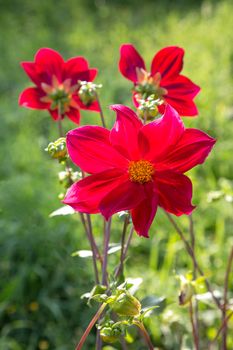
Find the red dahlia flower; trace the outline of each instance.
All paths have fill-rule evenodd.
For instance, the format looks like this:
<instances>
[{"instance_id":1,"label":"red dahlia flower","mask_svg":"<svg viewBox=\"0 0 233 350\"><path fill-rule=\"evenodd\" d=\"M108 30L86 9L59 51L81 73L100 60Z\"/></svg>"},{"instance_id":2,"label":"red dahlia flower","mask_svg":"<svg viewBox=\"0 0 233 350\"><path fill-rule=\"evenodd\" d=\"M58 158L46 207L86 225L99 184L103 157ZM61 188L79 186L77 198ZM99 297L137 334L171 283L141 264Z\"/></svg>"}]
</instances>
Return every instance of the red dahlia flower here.
<instances>
[{"instance_id":1,"label":"red dahlia flower","mask_svg":"<svg viewBox=\"0 0 233 350\"><path fill-rule=\"evenodd\" d=\"M87 60L82 57L75 57L70 59L65 62L59 53L49 48L42 48L36 53L34 62L22 62L21 65L31 80L35 83L36 87L31 87L24 90L19 98L19 104L22 106L34 109L47 109L50 113L54 120L58 120L60 115L62 119L65 115L79 125L80 117L80 109L85 109L99 111L99 107L97 101L90 101L90 104L84 104L79 98L78 93L80 86L79 81L93 81L97 73L97 69L93 68L89 68Z\"/></svg>"},{"instance_id":2,"label":"red dahlia flower","mask_svg":"<svg viewBox=\"0 0 233 350\"><path fill-rule=\"evenodd\" d=\"M144 61L132 44L123 44L120 49L120 56L119 69L123 76L132 81L134 84L133 94L135 107L138 107L137 99L145 99L153 94L155 99L159 98L174 107L181 116L194 116L198 114L197 108L193 101L194 98L201 89L186 77L180 74L183 66L184 49L174 46L164 48L157 53L152 60L150 73L146 70Z\"/></svg>"},{"instance_id":3,"label":"red dahlia flower","mask_svg":"<svg viewBox=\"0 0 233 350\"><path fill-rule=\"evenodd\" d=\"M117 112L117 119L111 131L98 126L84 126L67 133L67 145L69 154L73 162L86 172L92 174L71 186L66 195L64 202L78 211L86 213L101 213L108 220L113 214L123 210L130 210L135 229L139 235L148 237L148 232L159 205L168 212L177 215L190 214L195 207L191 204L192 194L192 184L189 178L182 174L197 165L203 163L214 144L215 140L198 129L185 128L183 123L177 112L170 105L166 106L165 114L159 119L144 125L132 110L122 105L114 105L110 108Z\"/></svg>"}]
</instances>

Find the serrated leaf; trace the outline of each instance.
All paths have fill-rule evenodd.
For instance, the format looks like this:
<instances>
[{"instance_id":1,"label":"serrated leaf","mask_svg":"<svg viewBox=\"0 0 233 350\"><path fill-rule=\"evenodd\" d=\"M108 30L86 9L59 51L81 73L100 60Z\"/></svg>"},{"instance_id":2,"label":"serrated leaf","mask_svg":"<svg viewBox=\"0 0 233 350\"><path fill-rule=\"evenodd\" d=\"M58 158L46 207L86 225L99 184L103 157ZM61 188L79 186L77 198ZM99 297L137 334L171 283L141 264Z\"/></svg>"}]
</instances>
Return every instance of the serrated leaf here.
<instances>
[{"instance_id":1,"label":"serrated leaf","mask_svg":"<svg viewBox=\"0 0 233 350\"><path fill-rule=\"evenodd\" d=\"M75 210L71 207L67 205L65 206L64 206L56 210L51 213L50 213L49 217L60 216L71 215L75 213Z\"/></svg>"}]
</instances>

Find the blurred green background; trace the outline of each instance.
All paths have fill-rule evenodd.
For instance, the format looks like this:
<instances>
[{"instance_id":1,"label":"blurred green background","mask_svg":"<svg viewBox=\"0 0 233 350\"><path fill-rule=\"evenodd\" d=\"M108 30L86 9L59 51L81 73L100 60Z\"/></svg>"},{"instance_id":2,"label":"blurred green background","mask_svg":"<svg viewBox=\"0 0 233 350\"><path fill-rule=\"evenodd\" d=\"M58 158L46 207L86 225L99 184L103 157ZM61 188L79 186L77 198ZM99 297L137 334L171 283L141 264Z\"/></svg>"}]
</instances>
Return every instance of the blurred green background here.
<instances>
[{"instance_id":1,"label":"blurred green background","mask_svg":"<svg viewBox=\"0 0 233 350\"><path fill-rule=\"evenodd\" d=\"M33 60L34 53L41 47L50 47L59 51L66 58L83 55L88 59L92 67L98 67L99 73L96 82L102 83L101 100L108 126L113 126L114 114L108 110L108 105L114 103L124 103L132 107L130 83L118 73L119 46L123 43L130 42L136 46L147 62L148 68L155 52L166 45L179 45L186 49L184 73L203 88L196 100L200 113L198 118L185 118L184 123L190 127L199 127L219 140L205 165L189 172L194 184L194 202L198 207L194 214L198 258L203 269L215 288L222 292L227 256L233 241L232 181L233 165L232 161L233 101L232 75L233 71L233 1L184 1L82 0L42 0L38 1L0 0L0 77L1 143L0 260L0 350L72 350L94 312L79 297L93 287L92 260L70 256L74 250L89 248L77 215L52 218L48 217L51 212L61 206L57 195L62 189L56 176L61 166L50 159L44 150L48 142L57 138L57 126L46 112L19 108L17 101L19 93L31 84L19 65L20 60ZM177 297L179 289L175 274L189 272L192 266L182 243L163 213L159 211L150 232L149 241L134 235L126 268L126 277L144 277L138 296L141 300L147 295L167 298L146 325L156 346L167 350L192 349L190 332L191 328L187 308L179 307ZM202 349L206 349L207 340L213 339L220 324L220 316L207 297L200 304ZM119 242L123 223L115 216L111 242ZM132 329L130 349L147 349L136 332ZM82 113L82 124L100 124L99 116L94 113ZM99 217L95 215L94 230L98 243L103 243ZM188 217L182 217L177 220L188 236ZM94 349L94 331L88 339L84 349ZM233 323L230 323L229 349L233 348ZM118 254L109 256L112 269L118 258ZM66 119L63 124L66 130L76 127ZM230 296L233 297L233 282L230 278ZM212 202L211 197L218 197ZM119 344L115 348L121 349Z\"/></svg>"}]
</instances>

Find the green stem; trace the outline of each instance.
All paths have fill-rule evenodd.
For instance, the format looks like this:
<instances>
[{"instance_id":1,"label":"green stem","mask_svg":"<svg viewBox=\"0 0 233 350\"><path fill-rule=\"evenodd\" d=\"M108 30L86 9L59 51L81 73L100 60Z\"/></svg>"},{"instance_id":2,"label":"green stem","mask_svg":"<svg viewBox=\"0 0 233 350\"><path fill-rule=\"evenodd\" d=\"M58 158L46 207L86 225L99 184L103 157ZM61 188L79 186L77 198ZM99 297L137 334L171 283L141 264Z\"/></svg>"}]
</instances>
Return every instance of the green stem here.
<instances>
[{"instance_id":1,"label":"green stem","mask_svg":"<svg viewBox=\"0 0 233 350\"><path fill-rule=\"evenodd\" d=\"M92 319L89 324L84 333L75 349L76 350L81 350L84 343L91 330L97 321L100 317L107 304L105 303L103 303L100 307L97 312Z\"/></svg>"}]
</instances>

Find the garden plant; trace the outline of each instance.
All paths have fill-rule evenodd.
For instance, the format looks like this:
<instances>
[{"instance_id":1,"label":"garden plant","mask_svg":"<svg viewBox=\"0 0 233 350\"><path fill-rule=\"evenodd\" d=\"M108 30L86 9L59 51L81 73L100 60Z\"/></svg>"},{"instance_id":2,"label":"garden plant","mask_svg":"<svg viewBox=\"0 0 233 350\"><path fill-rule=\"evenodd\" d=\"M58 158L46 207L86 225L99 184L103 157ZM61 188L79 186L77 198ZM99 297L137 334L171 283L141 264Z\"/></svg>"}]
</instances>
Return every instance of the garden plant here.
<instances>
[{"instance_id":1,"label":"garden plant","mask_svg":"<svg viewBox=\"0 0 233 350\"><path fill-rule=\"evenodd\" d=\"M58 52L49 48L41 48L36 54L33 62L21 62L22 67L33 83L33 87L26 88L19 97L19 105L32 109L47 110L58 126L58 139L49 143L46 150L53 159L57 159L63 168L59 178L67 191L62 201L65 205L51 215L62 215L78 213L91 250L89 254L92 258L95 284L90 291L84 295L90 307L95 301L100 305L77 345L75 350L81 350L92 328L96 325L96 350L102 349L102 343L120 343L123 349L127 349L127 331L133 326L138 327L147 347L151 350L155 348L143 322L160 306L156 304L143 307L140 302L134 295L135 281L125 278L124 267L129 247L135 231L138 236L149 239L149 232L158 207L163 209L168 219L181 239L193 263L193 271L176 277L180 280L179 304L187 307L190 317L193 341L193 347L198 350L202 343L198 314L198 290L204 285L221 313L222 322L215 338L207 345L210 350L220 335L222 339L222 349L227 349L228 321L233 313L228 306L228 293L229 275L233 258L233 247L231 250L226 271L223 299L217 297L201 267L195 252L195 229L193 219L193 211L198 210L192 203L192 182L185 173L194 167L205 162L216 140L201 130L193 128L186 128L182 117L195 117L199 113L194 101L201 88L181 73L183 67L184 49L176 46L165 47L154 55L149 72L147 70L143 59L132 44L123 44L120 49L119 69L122 75L133 82L133 101L135 110L119 104L109 106L116 114L116 120L111 130L106 128L105 116L101 104L99 94L102 85L94 82L97 72L97 68L90 68L87 59L83 57L73 57L65 61ZM79 125L82 109L99 113L101 126L93 125L80 126L64 135L63 120L67 117L73 122ZM111 230L112 218L115 213L122 219L122 232L117 245L111 247ZM100 214L97 219L102 221L102 230L103 242L102 246L97 244L92 227L92 214ZM187 215L189 220L189 239L172 216ZM120 250L119 262L113 270L108 269L108 254ZM73 255L85 255L84 251L77 251Z\"/></svg>"}]
</instances>

